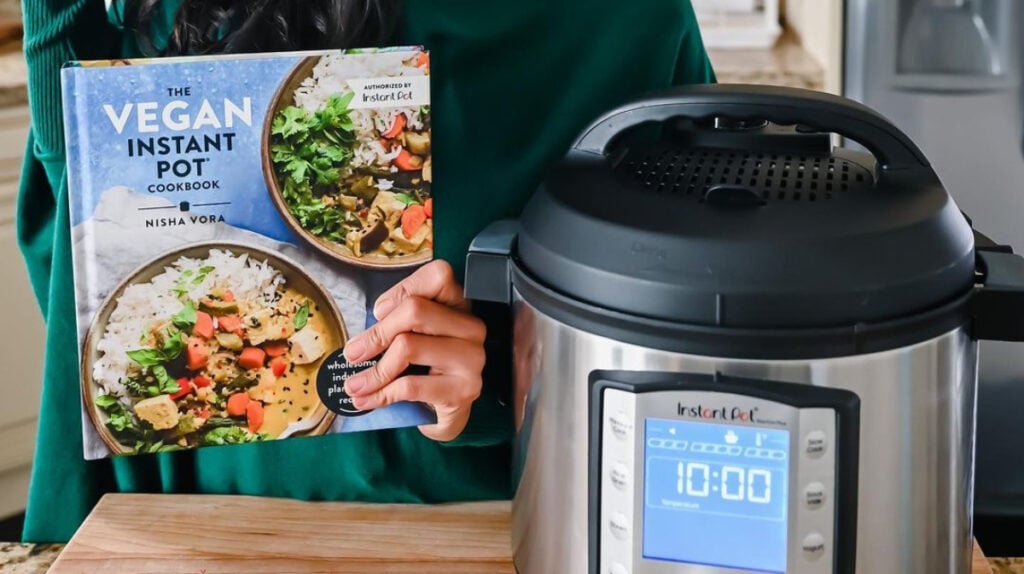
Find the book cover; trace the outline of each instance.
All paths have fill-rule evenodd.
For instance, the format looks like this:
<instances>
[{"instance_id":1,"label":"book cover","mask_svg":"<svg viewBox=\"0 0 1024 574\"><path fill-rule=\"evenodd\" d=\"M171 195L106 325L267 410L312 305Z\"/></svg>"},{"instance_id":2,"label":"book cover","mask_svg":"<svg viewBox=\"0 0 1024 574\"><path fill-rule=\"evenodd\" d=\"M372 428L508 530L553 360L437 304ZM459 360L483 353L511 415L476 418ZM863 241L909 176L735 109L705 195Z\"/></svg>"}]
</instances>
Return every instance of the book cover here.
<instances>
[{"instance_id":1,"label":"book cover","mask_svg":"<svg viewBox=\"0 0 1024 574\"><path fill-rule=\"evenodd\" d=\"M434 412L422 404L396 404L370 412L356 411L342 389L347 376L372 364L347 365L341 351L348 337L365 329L373 320L367 310L379 294L433 257L433 221L429 53L419 47L385 49L70 63L62 71L81 383L84 454L87 459L427 424L434 421Z\"/></svg>"}]
</instances>

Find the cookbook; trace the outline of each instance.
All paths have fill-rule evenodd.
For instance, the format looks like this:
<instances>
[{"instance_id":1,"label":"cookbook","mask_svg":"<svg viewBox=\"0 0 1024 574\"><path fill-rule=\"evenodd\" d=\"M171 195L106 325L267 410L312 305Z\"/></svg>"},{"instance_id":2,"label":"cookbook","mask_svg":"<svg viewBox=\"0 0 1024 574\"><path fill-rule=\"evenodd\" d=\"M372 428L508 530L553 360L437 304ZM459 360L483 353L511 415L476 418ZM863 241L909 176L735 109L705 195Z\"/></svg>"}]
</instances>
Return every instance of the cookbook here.
<instances>
[{"instance_id":1,"label":"cookbook","mask_svg":"<svg viewBox=\"0 0 1024 574\"><path fill-rule=\"evenodd\" d=\"M428 424L436 419L427 405L403 402L368 412L356 410L343 389L346 377L374 363L347 364L341 352L347 339L372 325L372 305L377 296L434 256L429 53L418 46L380 49L69 63L62 71L72 249L74 265L84 456L89 459Z\"/></svg>"}]
</instances>

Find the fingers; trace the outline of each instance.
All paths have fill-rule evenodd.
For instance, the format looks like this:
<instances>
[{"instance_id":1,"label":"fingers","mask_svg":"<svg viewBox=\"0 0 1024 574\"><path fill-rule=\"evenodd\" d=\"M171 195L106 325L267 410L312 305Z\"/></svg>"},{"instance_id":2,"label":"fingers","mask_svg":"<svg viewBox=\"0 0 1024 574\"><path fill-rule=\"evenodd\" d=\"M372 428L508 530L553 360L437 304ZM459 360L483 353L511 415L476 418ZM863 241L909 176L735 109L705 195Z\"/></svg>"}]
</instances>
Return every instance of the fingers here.
<instances>
[{"instance_id":1,"label":"fingers","mask_svg":"<svg viewBox=\"0 0 1024 574\"><path fill-rule=\"evenodd\" d=\"M413 364L430 367L430 375L449 375L479 379L486 359L482 346L478 343L454 338L403 333L396 337L392 345L375 365L350 377L345 384L345 391L354 398L379 392L398 378ZM451 403L461 398L452 396ZM442 397L433 397L439 402Z\"/></svg>"},{"instance_id":2,"label":"fingers","mask_svg":"<svg viewBox=\"0 0 1024 574\"><path fill-rule=\"evenodd\" d=\"M469 418L472 404L480 394L480 378L472 379L449 375L432 375L428 376L410 376L402 377L372 394L353 398L353 406L362 410L373 409L404 401L416 401L432 405L438 418L436 423L419 427L421 432L429 438L439 441L448 441L457 437L465 428Z\"/></svg>"},{"instance_id":3,"label":"fingers","mask_svg":"<svg viewBox=\"0 0 1024 574\"><path fill-rule=\"evenodd\" d=\"M467 384L467 378L451 375L411 375L399 378L371 394L353 397L353 405L360 410L374 409L401 402L418 402L434 405L437 412L469 406L480 394L480 386Z\"/></svg>"},{"instance_id":4,"label":"fingers","mask_svg":"<svg viewBox=\"0 0 1024 574\"><path fill-rule=\"evenodd\" d=\"M450 265L442 260L436 260L421 267L408 277L394 286L379 297L374 306L374 316L379 320L384 318L401 304L401 302L411 297L417 297L436 301L446 306L463 311L469 311L470 305L464 296L462 286L456 281L454 273Z\"/></svg>"},{"instance_id":5,"label":"fingers","mask_svg":"<svg viewBox=\"0 0 1024 574\"><path fill-rule=\"evenodd\" d=\"M401 333L410 333L463 339L477 343L482 343L486 336L486 329L482 321L469 314L423 298L413 297L402 301L397 308L367 330L353 338L346 344L344 352L348 362L359 362L375 357L389 348Z\"/></svg>"}]
</instances>

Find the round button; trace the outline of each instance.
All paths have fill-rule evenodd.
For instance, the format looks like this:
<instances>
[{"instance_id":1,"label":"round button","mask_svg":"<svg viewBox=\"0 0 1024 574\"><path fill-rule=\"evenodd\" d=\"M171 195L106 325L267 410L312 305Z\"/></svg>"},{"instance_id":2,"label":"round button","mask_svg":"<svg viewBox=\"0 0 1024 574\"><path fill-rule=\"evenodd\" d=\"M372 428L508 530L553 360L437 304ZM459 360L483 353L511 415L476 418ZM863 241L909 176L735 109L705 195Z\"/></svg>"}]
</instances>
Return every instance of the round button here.
<instances>
[{"instance_id":1,"label":"round button","mask_svg":"<svg viewBox=\"0 0 1024 574\"><path fill-rule=\"evenodd\" d=\"M622 462L617 462L611 467L609 475L610 481L614 486L620 490L624 491L628 489L630 484L630 472L628 467Z\"/></svg>"},{"instance_id":2,"label":"round button","mask_svg":"<svg viewBox=\"0 0 1024 574\"><path fill-rule=\"evenodd\" d=\"M806 453L809 457L816 458L823 456L827 448L827 437L823 431L812 431L806 435L805 442L805 449Z\"/></svg>"},{"instance_id":3,"label":"round button","mask_svg":"<svg viewBox=\"0 0 1024 574\"><path fill-rule=\"evenodd\" d=\"M624 540L628 537L631 525L629 521L625 515L621 513L616 513L611 518L609 522L609 530L614 537L620 540Z\"/></svg>"},{"instance_id":4,"label":"round button","mask_svg":"<svg viewBox=\"0 0 1024 574\"><path fill-rule=\"evenodd\" d=\"M629 571L627 567L620 563L613 563L609 569L609 574L629 574Z\"/></svg>"},{"instance_id":5,"label":"round button","mask_svg":"<svg viewBox=\"0 0 1024 574\"><path fill-rule=\"evenodd\" d=\"M803 553L806 559L813 560L820 558L825 553L825 541L822 535L816 532L812 532L805 536L802 543L802 547Z\"/></svg>"},{"instance_id":6,"label":"round button","mask_svg":"<svg viewBox=\"0 0 1024 574\"><path fill-rule=\"evenodd\" d=\"M632 430L633 426L633 419L624 411L619 411L609 418L609 421L611 430L614 435L621 439L626 439Z\"/></svg>"},{"instance_id":7,"label":"round button","mask_svg":"<svg viewBox=\"0 0 1024 574\"><path fill-rule=\"evenodd\" d=\"M805 500L806 506L810 509L817 509L824 505L826 494L825 486L819 482L811 482L804 489Z\"/></svg>"}]
</instances>

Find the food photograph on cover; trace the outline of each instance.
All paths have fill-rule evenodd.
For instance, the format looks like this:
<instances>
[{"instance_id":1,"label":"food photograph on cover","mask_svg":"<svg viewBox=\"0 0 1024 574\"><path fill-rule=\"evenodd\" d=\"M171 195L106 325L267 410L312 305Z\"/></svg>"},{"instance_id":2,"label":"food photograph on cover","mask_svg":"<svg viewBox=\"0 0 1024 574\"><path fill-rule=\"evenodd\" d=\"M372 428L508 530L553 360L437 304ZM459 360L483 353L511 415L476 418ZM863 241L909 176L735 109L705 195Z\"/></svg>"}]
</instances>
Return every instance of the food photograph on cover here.
<instances>
[{"instance_id":1,"label":"food photograph on cover","mask_svg":"<svg viewBox=\"0 0 1024 574\"><path fill-rule=\"evenodd\" d=\"M435 416L425 404L400 403L369 411L355 409L343 388L346 378L374 361L349 366L341 353L347 339L368 326L367 308L376 294L432 259L433 224L428 53L417 47L230 59L96 62L64 69L65 90L86 92L75 103L81 113L68 117L69 176L79 338L85 458L91 459L428 424ZM236 76L247 79L227 86L215 78Z\"/></svg>"},{"instance_id":2,"label":"food photograph on cover","mask_svg":"<svg viewBox=\"0 0 1024 574\"><path fill-rule=\"evenodd\" d=\"M315 389L317 371L329 351L343 346L346 330L331 295L295 263L276 254L248 246L214 243L190 246L147 263L126 279L101 307L86 339L83 364L83 392L91 418L106 444L117 453L154 452L182 447L230 444L324 433L336 417L320 401Z\"/></svg>"},{"instance_id":3,"label":"food photograph on cover","mask_svg":"<svg viewBox=\"0 0 1024 574\"><path fill-rule=\"evenodd\" d=\"M265 129L264 167L269 190L276 205L298 234L317 248L345 262L366 267L409 267L431 259L433 240L433 228L431 188L432 168L429 105L368 109L351 109L353 92L345 90L345 78L428 75L429 55L421 51L415 58L406 60L359 60L342 55L332 54L305 59L289 76L276 94Z\"/></svg>"}]
</instances>

